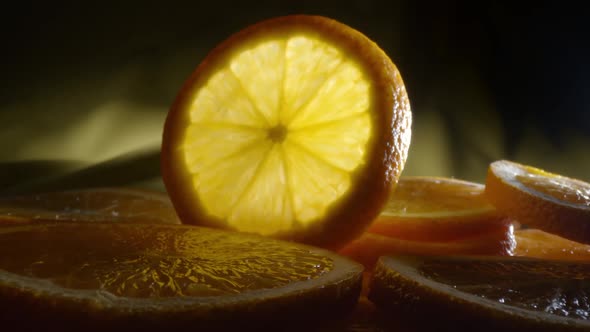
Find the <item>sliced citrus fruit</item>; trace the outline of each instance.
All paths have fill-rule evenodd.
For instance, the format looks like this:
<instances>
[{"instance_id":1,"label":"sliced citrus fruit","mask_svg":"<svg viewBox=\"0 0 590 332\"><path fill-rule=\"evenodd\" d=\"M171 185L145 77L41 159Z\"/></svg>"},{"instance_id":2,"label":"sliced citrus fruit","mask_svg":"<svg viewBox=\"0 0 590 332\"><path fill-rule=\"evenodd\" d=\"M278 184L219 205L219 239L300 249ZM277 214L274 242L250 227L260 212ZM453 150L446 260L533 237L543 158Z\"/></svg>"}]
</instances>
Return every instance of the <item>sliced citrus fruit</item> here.
<instances>
[{"instance_id":1,"label":"sliced citrus fruit","mask_svg":"<svg viewBox=\"0 0 590 332\"><path fill-rule=\"evenodd\" d=\"M490 201L499 211L516 219L523 224L549 232L582 243L590 243L590 184L582 181L550 173L537 168L504 160L493 162L488 168L485 193Z\"/></svg>"},{"instance_id":2,"label":"sliced citrus fruit","mask_svg":"<svg viewBox=\"0 0 590 332\"><path fill-rule=\"evenodd\" d=\"M467 237L486 232L505 231L511 220L498 214L496 210L487 200L484 194L484 186L480 184L451 178L433 177L401 177L393 193L381 214L369 228L369 232L415 241L447 241Z\"/></svg>"},{"instance_id":3,"label":"sliced citrus fruit","mask_svg":"<svg viewBox=\"0 0 590 332\"><path fill-rule=\"evenodd\" d=\"M208 330L231 326L240 328L278 324L288 326L304 321L329 317L353 308L360 293L362 266L325 250L258 236L191 226L154 224L60 223L40 224L2 227L0 232L0 318L21 327L30 324L40 327L73 327L79 331L110 331L171 330L176 328Z\"/></svg>"},{"instance_id":4,"label":"sliced citrus fruit","mask_svg":"<svg viewBox=\"0 0 590 332\"><path fill-rule=\"evenodd\" d=\"M536 229L525 229L515 231L516 246L514 252L514 256L520 256L541 258L550 259L577 260L590 262L590 245L583 244L566 239L553 234Z\"/></svg>"},{"instance_id":5,"label":"sliced citrus fruit","mask_svg":"<svg viewBox=\"0 0 590 332\"><path fill-rule=\"evenodd\" d=\"M162 142L162 173L165 184L181 220L186 223L205 225L265 235L335 248L358 236L379 213L404 166L410 139L411 112L404 85L396 67L378 46L359 32L343 24L324 17L299 15L270 19L244 29L223 42L206 57L182 88L167 117Z\"/></svg>"},{"instance_id":6,"label":"sliced citrus fruit","mask_svg":"<svg viewBox=\"0 0 590 332\"><path fill-rule=\"evenodd\" d=\"M363 234L360 238L353 241L338 252L343 255L351 258L361 263L368 268L373 268L379 257L387 255L512 255L515 245L513 230L513 226L507 225L505 228L479 234L472 237L468 237L458 240L444 242L424 241L416 241L370 233Z\"/></svg>"},{"instance_id":7,"label":"sliced citrus fruit","mask_svg":"<svg viewBox=\"0 0 590 332\"><path fill-rule=\"evenodd\" d=\"M180 223L170 200L166 194L162 192L139 189L121 188L95 188L89 189L34 194L0 198L0 224L17 224L38 221L60 220L65 221L103 222L165 223L171 223L176 224Z\"/></svg>"},{"instance_id":8,"label":"sliced citrus fruit","mask_svg":"<svg viewBox=\"0 0 590 332\"><path fill-rule=\"evenodd\" d=\"M426 329L470 331L589 331L590 301L588 295L590 291L590 264L575 262L537 260L528 258L503 257L382 257L376 267L369 297L378 307L389 314L400 313L399 317L409 317Z\"/></svg>"}]
</instances>

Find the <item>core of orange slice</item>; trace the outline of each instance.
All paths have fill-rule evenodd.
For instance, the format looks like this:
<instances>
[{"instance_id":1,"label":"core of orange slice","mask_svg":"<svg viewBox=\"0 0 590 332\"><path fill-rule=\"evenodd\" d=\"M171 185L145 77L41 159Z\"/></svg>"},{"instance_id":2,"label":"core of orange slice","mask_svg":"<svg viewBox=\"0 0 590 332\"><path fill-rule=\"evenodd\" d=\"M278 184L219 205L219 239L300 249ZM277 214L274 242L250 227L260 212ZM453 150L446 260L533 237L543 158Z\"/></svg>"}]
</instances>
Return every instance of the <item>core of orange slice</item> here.
<instances>
[{"instance_id":1,"label":"core of orange slice","mask_svg":"<svg viewBox=\"0 0 590 332\"><path fill-rule=\"evenodd\" d=\"M362 266L325 250L257 236L191 226L146 224L66 223L40 224L2 227L0 233L0 319L22 326L54 330L59 327L82 331L159 331L181 329L255 328L259 330L275 324L287 327L306 321L321 320L353 309L360 292Z\"/></svg>"},{"instance_id":2,"label":"core of orange slice","mask_svg":"<svg viewBox=\"0 0 590 332\"><path fill-rule=\"evenodd\" d=\"M435 330L452 331L589 331L590 300L587 295L590 291L590 263L554 261L507 257L383 257L378 261L371 287L369 298L392 320L406 319L414 321L416 329L427 331Z\"/></svg>"},{"instance_id":3,"label":"core of orange slice","mask_svg":"<svg viewBox=\"0 0 590 332\"><path fill-rule=\"evenodd\" d=\"M398 70L384 52L363 34L345 25L325 17L298 15L267 20L244 29L220 44L204 59L182 88L167 117L162 143L162 173L165 184L181 220L186 223L212 226L243 232L254 233L335 248L358 236L379 213L404 166L410 139L411 112L405 88Z\"/></svg>"},{"instance_id":4,"label":"core of orange slice","mask_svg":"<svg viewBox=\"0 0 590 332\"><path fill-rule=\"evenodd\" d=\"M363 264L367 269L372 269L377 261L381 256L394 255L497 255L508 256L512 255L516 244L514 237L513 228L510 224L493 231L484 232L473 236L455 240L443 242L439 241L417 241L370 233L363 234L360 238L353 241L338 252L343 255L351 258Z\"/></svg>"},{"instance_id":5,"label":"core of orange slice","mask_svg":"<svg viewBox=\"0 0 590 332\"><path fill-rule=\"evenodd\" d=\"M500 212L510 216L522 223L581 243L590 243L590 184L582 181L550 173L543 170L509 161L501 160L493 163L489 166L485 192L487 197L496 207Z\"/></svg>"},{"instance_id":6,"label":"core of orange slice","mask_svg":"<svg viewBox=\"0 0 590 332\"><path fill-rule=\"evenodd\" d=\"M65 221L100 222L162 223L180 224L168 195L162 192L139 189L121 188L92 188L94 189L77 190L34 194L0 198L0 225L56 220Z\"/></svg>"},{"instance_id":7,"label":"core of orange slice","mask_svg":"<svg viewBox=\"0 0 590 332\"><path fill-rule=\"evenodd\" d=\"M447 241L469 237L488 232L505 232L511 220L498 214L496 210L487 200L484 194L484 186L480 184L451 178L433 177L401 177L388 203L381 214L369 228L369 232L380 234L412 241Z\"/></svg>"},{"instance_id":8,"label":"core of orange slice","mask_svg":"<svg viewBox=\"0 0 590 332\"><path fill-rule=\"evenodd\" d=\"M559 260L590 261L590 245L578 243L537 229L524 229L515 231L516 246L514 252L514 256L520 256Z\"/></svg>"}]
</instances>

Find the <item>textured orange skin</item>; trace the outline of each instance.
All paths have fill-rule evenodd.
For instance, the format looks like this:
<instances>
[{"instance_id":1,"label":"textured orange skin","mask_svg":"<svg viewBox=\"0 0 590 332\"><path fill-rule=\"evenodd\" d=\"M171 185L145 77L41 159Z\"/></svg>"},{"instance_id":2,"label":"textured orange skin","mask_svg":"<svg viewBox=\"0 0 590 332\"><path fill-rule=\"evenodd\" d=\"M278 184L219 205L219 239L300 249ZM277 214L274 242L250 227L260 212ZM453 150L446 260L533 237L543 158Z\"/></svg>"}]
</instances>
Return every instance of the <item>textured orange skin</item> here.
<instances>
[{"instance_id":1,"label":"textured orange skin","mask_svg":"<svg viewBox=\"0 0 590 332\"><path fill-rule=\"evenodd\" d=\"M294 15L271 19L258 23L236 33L212 50L196 69L182 87L167 116L163 135L161 165L163 180L179 217L183 223L235 230L218 218L208 215L192 185L192 176L188 173L180 146L183 140L184 130L190 122L187 110L191 102L193 93L199 90L214 71L230 56L236 47L248 42L297 31L320 35L322 39L332 41L343 52L361 63L364 71L373 82L372 97L373 107L376 111L370 115L374 132L370 139L367 154L370 158L365 166L357 171L352 187L347 194L332 205L326 216L322 220L307 228L274 234L273 237L305 243L336 250L361 234L378 215L387 200L401 173L407 157L411 133L411 114L409 100L399 71L383 51L373 42L359 32L334 20L319 16Z\"/></svg>"},{"instance_id":2,"label":"textured orange skin","mask_svg":"<svg viewBox=\"0 0 590 332\"><path fill-rule=\"evenodd\" d=\"M580 243L590 244L590 207L575 207L550 200L532 193L521 190L511 185L501 178L497 176L493 169L495 163L510 162L508 161L497 161L489 166L487 175L485 193L489 200L500 212L517 220L521 223L533 227L549 232ZM520 167L528 167L516 164Z\"/></svg>"}]
</instances>

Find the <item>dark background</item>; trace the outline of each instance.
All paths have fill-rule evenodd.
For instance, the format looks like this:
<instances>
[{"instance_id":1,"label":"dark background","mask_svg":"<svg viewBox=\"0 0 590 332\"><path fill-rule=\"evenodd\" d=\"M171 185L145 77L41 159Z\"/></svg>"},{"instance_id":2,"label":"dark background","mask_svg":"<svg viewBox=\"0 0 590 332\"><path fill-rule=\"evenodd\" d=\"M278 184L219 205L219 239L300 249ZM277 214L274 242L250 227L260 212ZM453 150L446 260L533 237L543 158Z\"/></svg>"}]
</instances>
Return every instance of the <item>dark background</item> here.
<instances>
[{"instance_id":1,"label":"dark background","mask_svg":"<svg viewBox=\"0 0 590 332\"><path fill-rule=\"evenodd\" d=\"M329 16L360 30L380 45L398 66L406 83L414 114L413 139L405 174L451 176L479 181L484 181L487 164L496 159L511 159L590 181L590 48L588 34L589 14L580 7L563 2L536 2L498 1L486 3L471 1L388 1L366 0L330 1L229 1L101 2L97 4L72 4L64 2L27 2L3 8L0 107L0 191L5 192L96 185L140 185L160 188L158 154L162 125L168 108L184 80L211 48L237 30L263 19L281 15L303 13Z\"/></svg>"}]
</instances>

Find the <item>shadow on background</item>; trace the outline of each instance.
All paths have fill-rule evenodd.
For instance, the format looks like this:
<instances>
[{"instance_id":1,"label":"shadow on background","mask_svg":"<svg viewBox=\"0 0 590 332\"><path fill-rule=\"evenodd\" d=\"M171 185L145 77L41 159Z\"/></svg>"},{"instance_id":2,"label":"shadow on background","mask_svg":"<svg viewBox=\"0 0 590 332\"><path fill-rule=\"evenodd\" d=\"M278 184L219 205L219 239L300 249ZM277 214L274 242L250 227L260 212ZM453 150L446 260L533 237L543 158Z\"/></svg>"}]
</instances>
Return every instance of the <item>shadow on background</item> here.
<instances>
[{"instance_id":1,"label":"shadow on background","mask_svg":"<svg viewBox=\"0 0 590 332\"><path fill-rule=\"evenodd\" d=\"M264 18L295 13L321 14L335 18L360 30L378 43L397 64L406 82L414 114L413 139L405 174L452 176L483 182L488 162L497 159L508 158L590 181L590 155L587 147L590 142L590 52L587 38L589 17L586 11L556 2L515 3L502 0L483 7L470 1L433 2L404 0L392 1L262 1L253 2L217 1L203 3L195 1L137 2L102 2L98 5L57 3L19 4L4 21L2 62L3 86L0 92L0 182L3 192L51 187L50 182L59 180L62 186L141 185L160 188L158 154L162 126L168 108L184 80L212 47L235 31ZM64 160L76 160L76 166Z\"/></svg>"}]
</instances>

